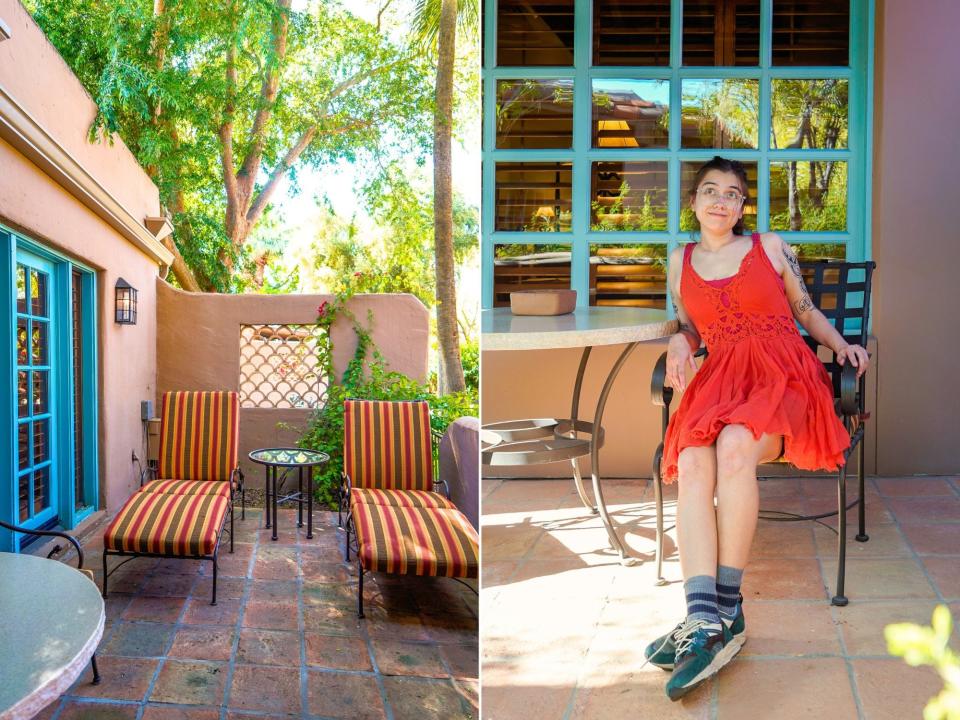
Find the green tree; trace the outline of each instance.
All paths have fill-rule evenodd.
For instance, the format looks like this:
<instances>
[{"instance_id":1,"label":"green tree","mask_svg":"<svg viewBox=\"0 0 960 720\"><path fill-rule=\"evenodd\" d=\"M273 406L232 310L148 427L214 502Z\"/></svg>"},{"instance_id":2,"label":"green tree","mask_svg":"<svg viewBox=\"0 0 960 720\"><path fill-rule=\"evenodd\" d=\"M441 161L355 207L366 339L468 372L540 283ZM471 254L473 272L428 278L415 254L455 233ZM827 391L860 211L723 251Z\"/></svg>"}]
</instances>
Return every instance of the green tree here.
<instances>
[{"instance_id":1,"label":"green tree","mask_svg":"<svg viewBox=\"0 0 960 720\"><path fill-rule=\"evenodd\" d=\"M258 285L269 256L251 254L248 242L285 176L295 182L297 167L357 159L371 152L424 155L430 139L424 128L433 108L428 61L420 52L390 40L377 23L366 22L335 3L313 2L305 13L291 10L291 0L225 0L216 4L197 0L118 0L106 4L90 0L26 0L37 21L97 102L100 110L90 133L118 133L160 188L161 197L176 226L173 271L180 285L191 290L224 290L247 284Z\"/></svg>"}]
</instances>

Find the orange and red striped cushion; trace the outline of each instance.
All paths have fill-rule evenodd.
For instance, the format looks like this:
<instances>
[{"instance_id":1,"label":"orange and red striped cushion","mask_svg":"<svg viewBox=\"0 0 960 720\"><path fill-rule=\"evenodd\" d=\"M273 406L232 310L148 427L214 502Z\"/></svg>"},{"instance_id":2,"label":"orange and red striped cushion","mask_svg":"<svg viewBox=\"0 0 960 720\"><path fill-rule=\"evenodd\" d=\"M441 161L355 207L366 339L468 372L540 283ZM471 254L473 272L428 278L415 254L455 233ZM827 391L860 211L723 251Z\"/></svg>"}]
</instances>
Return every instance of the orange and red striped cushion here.
<instances>
[{"instance_id":1,"label":"orange and red striped cushion","mask_svg":"<svg viewBox=\"0 0 960 720\"><path fill-rule=\"evenodd\" d=\"M136 492L124 505L110 524L104 534L104 548L111 550L138 553L152 553L187 557L208 556L213 553L230 502L222 496L209 494L175 495L153 492Z\"/></svg>"},{"instance_id":2,"label":"orange and red striped cushion","mask_svg":"<svg viewBox=\"0 0 960 720\"><path fill-rule=\"evenodd\" d=\"M347 400L344 404L344 471L351 479L352 487L367 488L418 490L431 491L433 483L433 467L428 403L420 402Z\"/></svg>"},{"instance_id":3,"label":"orange and red striped cushion","mask_svg":"<svg viewBox=\"0 0 960 720\"><path fill-rule=\"evenodd\" d=\"M203 481L158 479L147 483L138 492L159 493L171 495L220 495L230 499L230 486L228 482L220 481Z\"/></svg>"},{"instance_id":4,"label":"orange and red striped cushion","mask_svg":"<svg viewBox=\"0 0 960 720\"><path fill-rule=\"evenodd\" d=\"M158 477L175 480L230 480L232 472L237 465L239 425L239 400L236 392L166 392L162 399Z\"/></svg>"},{"instance_id":5,"label":"orange and red striped cushion","mask_svg":"<svg viewBox=\"0 0 960 720\"><path fill-rule=\"evenodd\" d=\"M472 578L478 577L479 536L459 510L401 507L356 503L352 509L359 547L359 557L365 569L387 573Z\"/></svg>"},{"instance_id":6,"label":"orange and red striped cushion","mask_svg":"<svg viewBox=\"0 0 960 720\"><path fill-rule=\"evenodd\" d=\"M416 490L389 490L362 488L351 488L351 502L401 507L456 509L455 505L442 495L436 492Z\"/></svg>"}]
</instances>

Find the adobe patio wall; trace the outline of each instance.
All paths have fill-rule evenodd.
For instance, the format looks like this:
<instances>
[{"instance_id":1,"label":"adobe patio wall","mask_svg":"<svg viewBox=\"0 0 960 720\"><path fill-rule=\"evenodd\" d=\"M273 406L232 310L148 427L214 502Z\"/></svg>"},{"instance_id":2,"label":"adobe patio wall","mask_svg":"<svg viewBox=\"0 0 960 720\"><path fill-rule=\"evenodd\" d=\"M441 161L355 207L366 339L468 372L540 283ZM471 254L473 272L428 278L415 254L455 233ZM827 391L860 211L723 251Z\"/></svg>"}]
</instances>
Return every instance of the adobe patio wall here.
<instances>
[{"instance_id":1,"label":"adobe patio wall","mask_svg":"<svg viewBox=\"0 0 960 720\"><path fill-rule=\"evenodd\" d=\"M0 17L10 29L10 38L0 45L0 222L30 239L77 260L96 271L100 410L99 444L101 509L115 510L137 486L136 466L131 463L131 450L142 452L138 401L154 397L156 370L155 280L159 269L158 257L148 255L92 209L89 198L57 172L65 166L86 177L90 185L115 208L122 211L141 237L153 238L142 225L144 218L160 215L158 191L121 141L90 143L86 135L97 110L92 100L17 0L0 0ZM120 275L140 291L138 324L124 327L114 323L114 284ZM35 137L18 136L18 123L35 131ZM63 166L37 161L40 156L52 157Z\"/></svg>"},{"instance_id":2,"label":"adobe patio wall","mask_svg":"<svg viewBox=\"0 0 960 720\"><path fill-rule=\"evenodd\" d=\"M157 401L163 392L177 390L239 390L241 325L264 324L314 324L320 302L333 300L331 295L230 295L183 292L158 279L157 284ZM349 301L348 309L365 324L368 310L373 312L373 341L392 369L420 381L426 380L428 370L429 312L415 296L404 294L357 295ZM295 444L300 432L278 428L278 423L288 423L295 428L304 428L312 411L307 409L240 408L240 448L241 468L257 487L262 481L263 470L246 459L249 452L260 447ZM340 377L356 348L356 337L351 325L341 318L332 327L335 371Z\"/></svg>"}]
</instances>

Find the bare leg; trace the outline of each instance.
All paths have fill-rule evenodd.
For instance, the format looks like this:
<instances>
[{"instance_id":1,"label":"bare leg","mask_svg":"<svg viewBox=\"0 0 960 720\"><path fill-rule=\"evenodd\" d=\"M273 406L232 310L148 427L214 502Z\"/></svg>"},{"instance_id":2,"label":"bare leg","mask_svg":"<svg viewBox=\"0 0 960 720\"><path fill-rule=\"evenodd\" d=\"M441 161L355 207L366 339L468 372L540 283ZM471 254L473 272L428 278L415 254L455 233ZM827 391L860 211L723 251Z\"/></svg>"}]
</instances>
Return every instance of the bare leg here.
<instances>
[{"instance_id":1,"label":"bare leg","mask_svg":"<svg viewBox=\"0 0 960 720\"><path fill-rule=\"evenodd\" d=\"M718 550L716 515L714 505L714 495L716 487L716 455L714 446L684 448L678 456L678 470L677 534L682 573L685 580L698 575L716 576Z\"/></svg>"},{"instance_id":2,"label":"bare leg","mask_svg":"<svg viewBox=\"0 0 960 720\"><path fill-rule=\"evenodd\" d=\"M742 425L727 425L720 433L716 441L717 485L717 520L719 565L743 569L747 563L758 519L759 497L756 469L760 462L775 458L780 452L781 435L764 434L758 441L749 429Z\"/></svg>"}]
</instances>

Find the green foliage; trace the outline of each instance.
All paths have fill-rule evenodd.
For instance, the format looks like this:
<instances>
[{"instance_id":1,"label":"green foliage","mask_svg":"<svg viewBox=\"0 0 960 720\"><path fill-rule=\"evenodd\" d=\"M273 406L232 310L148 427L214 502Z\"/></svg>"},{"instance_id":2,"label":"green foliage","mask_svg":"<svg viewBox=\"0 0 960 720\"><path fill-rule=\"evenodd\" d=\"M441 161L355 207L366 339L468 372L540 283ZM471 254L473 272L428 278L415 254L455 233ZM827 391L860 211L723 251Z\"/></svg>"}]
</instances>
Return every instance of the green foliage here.
<instances>
[{"instance_id":1,"label":"green foliage","mask_svg":"<svg viewBox=\"0 0 960 720\"><path fill-rule=\"evenodd\" d=\"M596 231L665 231L667 227L667 214L665 205L654 206L652 197L656 194L652 191L644 191L640 197L630 197L630 185L625 181L621 183L617 194L610 203L596 200L590 204L596 220L590 229Z\"/></svg>"},{"instance_id":2,"label":"green foliage","mask_svg":"<svg viewBox=\"0 0 960 720\"><path fill-rule=\"evenodd\" d=\"M345 307L358 286L348 282L346 287L337 294L333 302L321 304L318 310L318 322L324 329L317 349L319 364L329 381L325 404L315 412L299 442L299 446L328 453L330 460L316 476L317 498L330 506L335 503L343 466L343 404L346 399L357 398L375 400L423 400L429 402L431 428L438 433L443 433L449 424L460 416L478 416L477 392L461 392L439 396L433 393L428 385L422 384L398 372L389 370L386 362L372 341L373 316L369 314L364 325ZM333 345L329 329L339 317L351 323L357 338L357 347L338 383L333 365Z\"/></svg>"},{"instance_id":3,"label":"green foliage","mask_svg":"<svg viewBox=\"0 0 960 720\"><path fill-rule=\"evenodd\" d=\"M467 390L471 394L475 396L479 393L480 364L480 353L479 340L475 337L465 339L461 340L461 358Z\"/></svg>"},{"instance_id":4,"label":"green foliage","mask_svg":"<svg viewBox=\"0 0 960 720\"><path fill-rule=\"evenodd\" d=\"M934 610L930 628L910 623L892 624L887 626L884 632L890 654L904 658L907 664L914 667L924 665L934 667L944 681L944 687L940 693L929 700L923 711L923 720L960 720L960 658L948 645L952 631L952 618L946 605L938 605Z\"/></svg>"}]
</instances>

